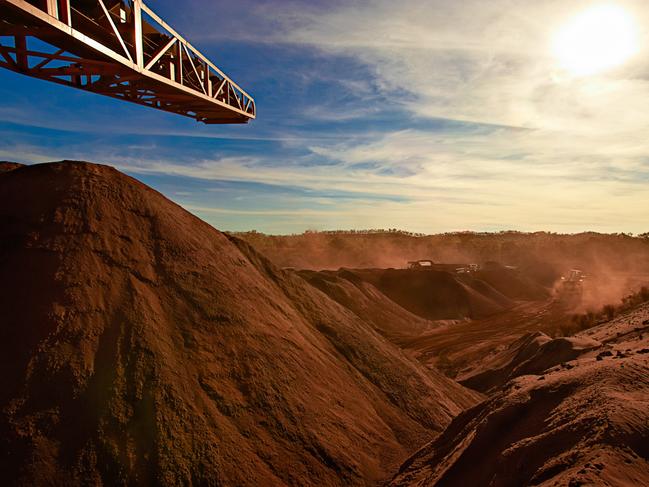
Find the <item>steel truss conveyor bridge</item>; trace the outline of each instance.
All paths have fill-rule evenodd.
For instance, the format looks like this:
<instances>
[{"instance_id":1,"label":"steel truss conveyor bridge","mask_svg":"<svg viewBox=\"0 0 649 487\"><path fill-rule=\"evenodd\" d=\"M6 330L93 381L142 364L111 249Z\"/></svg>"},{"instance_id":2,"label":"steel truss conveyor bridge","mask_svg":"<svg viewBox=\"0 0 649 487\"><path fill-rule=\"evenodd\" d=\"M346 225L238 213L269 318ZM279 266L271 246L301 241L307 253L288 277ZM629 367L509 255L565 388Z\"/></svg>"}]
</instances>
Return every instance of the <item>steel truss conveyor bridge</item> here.
<instances>
[{"instance_id":1,"label":"steel truss conveyor bridge","mask_svg":"<svg viewBox=\"0 0 649 487\"><path fill-rule=\"evenodd\" d=\"M187 116L207 124L245 123L256 117L255 102L250 96L158 16L141 0L0 0L0 66L19 73L96 93Z\"/></svg>"}]
</instances>

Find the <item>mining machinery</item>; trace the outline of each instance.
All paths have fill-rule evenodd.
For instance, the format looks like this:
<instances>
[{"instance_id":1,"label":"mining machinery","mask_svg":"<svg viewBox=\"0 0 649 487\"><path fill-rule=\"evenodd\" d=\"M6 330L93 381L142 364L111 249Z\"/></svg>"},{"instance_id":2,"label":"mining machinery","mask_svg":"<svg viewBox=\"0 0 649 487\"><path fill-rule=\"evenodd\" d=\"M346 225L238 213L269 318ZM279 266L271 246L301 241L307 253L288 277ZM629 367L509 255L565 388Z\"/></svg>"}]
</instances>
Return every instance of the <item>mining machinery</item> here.
<instances>
[{"instance_id":1,"label":"mining machinery","mask_svg":"<svg viewBox=\"0 0 649 487\"><path fill-rule=\"evenodd\" d=\"M560 301L565 304L573 305L578 304L582 301L584 282L586 278L585 274L580 269L573 269L566 275L561 278L561 284L559 294Z\"/></svg>"},{"instance_id":2,"label":"mining machinery","mask_svg":"<svg viewBox=\"0 0 649 487\"><path fill-rule=\"evenodd\" d=\"M407 264L408 269L432 269L435 263L431 260L419 260L417 261L409 261Z\"/></svg>"}]
</instances>

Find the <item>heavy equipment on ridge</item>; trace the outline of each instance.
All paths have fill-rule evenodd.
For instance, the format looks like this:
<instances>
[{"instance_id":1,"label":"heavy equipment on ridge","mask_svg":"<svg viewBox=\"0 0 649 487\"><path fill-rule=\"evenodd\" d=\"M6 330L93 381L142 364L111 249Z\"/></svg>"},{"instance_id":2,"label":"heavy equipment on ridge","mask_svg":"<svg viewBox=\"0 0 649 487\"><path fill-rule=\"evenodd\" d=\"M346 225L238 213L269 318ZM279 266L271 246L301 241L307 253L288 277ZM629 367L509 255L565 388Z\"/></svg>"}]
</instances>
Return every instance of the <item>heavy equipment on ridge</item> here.
<instances>
[{"instance_id":1,"label":"heavy equipment on ridge","mask_svg":"<svg viewBox=\"0 0 649 487\"><path fill-rule=\"evenodd\" d=\"M559 291L560 302L567 305L576 305L580 303L582 299L584 290L584 283L586 276L580 269L571 269L567 276L561 277L561 285Z\"/></svg>"}]
</instances>

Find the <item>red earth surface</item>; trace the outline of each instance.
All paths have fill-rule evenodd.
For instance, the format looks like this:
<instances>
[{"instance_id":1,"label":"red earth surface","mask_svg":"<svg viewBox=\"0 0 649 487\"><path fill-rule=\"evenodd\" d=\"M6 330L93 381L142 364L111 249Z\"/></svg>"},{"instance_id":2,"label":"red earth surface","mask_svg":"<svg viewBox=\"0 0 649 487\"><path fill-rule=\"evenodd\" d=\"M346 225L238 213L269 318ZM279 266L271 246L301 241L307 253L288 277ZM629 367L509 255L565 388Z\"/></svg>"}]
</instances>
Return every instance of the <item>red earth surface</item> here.
<instances>
[{"instance_id":1,"label":"red earth surface","mask_svg":"<svg viewBox=\"0 0 649 487\"><path fill-rule=\"evenodd\" d=\"M276 263L283 264L280 248L293 240L237 237L219 232L152 189L110 167L75 161L27 166L0 162L0 433L0 479L6 485L287 485L510 486L649 485L649 304L634 306L592 328L564 337L556 331L571 320L571 312L555 298L558 255L572 254L570 239L561 239L560 251L547 253L552 264L525 257L517 268L491 263L471 275L439 270L352 268L325 271L281 269L253 247L267 249ZM587 261L607 255L609 238L599 238L574 244ZM350 240L338 240L336 258L351 261L358 255L374 256L365 237L353 235L366 246L344 254ZM331 257L326 241L304 249L303 259ZM476 240L469 239L463 252L453 239L448 258L476 251ZM632 256L643 255L643 242L622 240ZM613 286L616 296L630 285L626 276ZM590 297L603 306L611 293L599 292ZM404 247L404 258L414 258L413 242ZM599 246L597 252L583 252L581 245ZM498 257L512 249L499 247Z\"/></svg>"}]
</instances>

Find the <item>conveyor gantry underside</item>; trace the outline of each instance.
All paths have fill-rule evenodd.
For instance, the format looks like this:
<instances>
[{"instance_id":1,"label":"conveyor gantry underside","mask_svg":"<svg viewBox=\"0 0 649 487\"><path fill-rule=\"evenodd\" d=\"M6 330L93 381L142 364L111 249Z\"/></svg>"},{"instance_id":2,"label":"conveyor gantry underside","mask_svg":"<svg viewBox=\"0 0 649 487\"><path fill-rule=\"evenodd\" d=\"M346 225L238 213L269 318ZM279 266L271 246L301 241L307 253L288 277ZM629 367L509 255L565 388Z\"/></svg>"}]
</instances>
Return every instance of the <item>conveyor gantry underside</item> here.
<instances>
[{"instance_id":1,"label":"conveyor gantry underside","mask_svg":"<svg viewBox=\"0 0 649 487\"><path fill-rule=\"evenodd\" d=\"M190 117L208 124L246 123L257 115L254 100L196 49L177 33L140 0L0 0L0 66L19 73Z\"/></svg>"}]
</instances>

